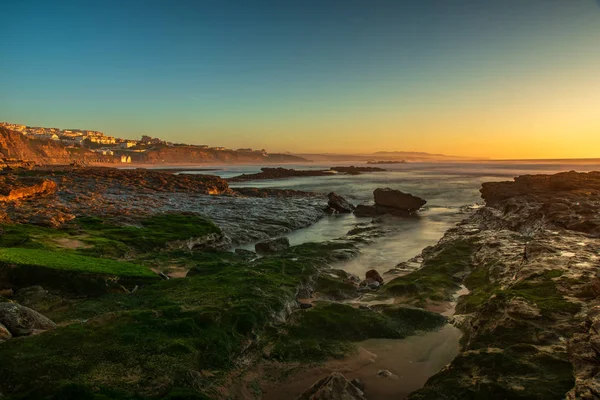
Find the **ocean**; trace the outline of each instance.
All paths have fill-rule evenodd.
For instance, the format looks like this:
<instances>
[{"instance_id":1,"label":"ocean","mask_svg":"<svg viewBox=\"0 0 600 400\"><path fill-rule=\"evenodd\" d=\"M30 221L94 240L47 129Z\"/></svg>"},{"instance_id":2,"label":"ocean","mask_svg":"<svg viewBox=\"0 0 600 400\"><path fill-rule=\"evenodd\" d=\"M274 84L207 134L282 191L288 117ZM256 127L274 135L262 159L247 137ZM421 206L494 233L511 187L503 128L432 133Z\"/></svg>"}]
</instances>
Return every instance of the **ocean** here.
<instances>
[{"instance_id":1,"label":"ocean","mask_svg":"<svg viewBox=\"0 0 600 400\"><path fill-rule=\"evenodd\" d=\"M328 176L249 181L240 183L232 183L231 187L250 187L291 189L323 193L335 192L355 204L372 201L374 189L387 187L400 190L426 199L427 203L416 218L388 218L384 222L389 229L388 235L376 239L370 246L366 246L359 257L345 264L343 268L360 276L370 268L383 272L419 254L423 248L434 244L443 236L444 232L467 216L465 209L476 207L483 204L479 190L483 182L512 180L516 176L527 174L547 174L573 170L584 172L600 169L600 164L557 162L538 163L526 162L456 162L428 163L387 164L377 166L388 171L348 175L339 174ZM292 245L335 239L343 236L358 223L370 221L370 218L358 218L353 215L338 215L326 217L309 227L292 232L287 235ZM227 178L239 175L260 172L260 166L233 165L229 166L211 166L212 171L190 171L182 173L207 173ZM297 164L283 167L298 169L328 169L334 164ZM343 163L342 165L366 166L362 163ZM251 244L244 248L252 248Z\"/></svg>"}]
</instances>

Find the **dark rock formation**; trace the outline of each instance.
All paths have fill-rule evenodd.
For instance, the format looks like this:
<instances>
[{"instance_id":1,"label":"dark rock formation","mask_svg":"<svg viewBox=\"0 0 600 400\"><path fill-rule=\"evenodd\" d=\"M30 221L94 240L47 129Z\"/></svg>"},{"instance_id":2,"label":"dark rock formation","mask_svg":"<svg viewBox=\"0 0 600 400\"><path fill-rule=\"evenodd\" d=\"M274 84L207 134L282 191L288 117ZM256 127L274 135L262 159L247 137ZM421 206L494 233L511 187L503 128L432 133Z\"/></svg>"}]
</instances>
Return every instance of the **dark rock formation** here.
<instances>
[{"instance_id":1,"label":"dark rock formation","mask_svg":"<svg viewBox=\"0 0 600 400\"><path fill-rule=\"evenodd\" d=\"M416 211L426 204L425 200L421 198L401 191L388 188L379 188L374 191L374 199L376 207L383 209L397 210L400 212L406 212L410 213Z\"/></svg>"},{"instance_id":2,"label":"dark rock formation","mask_svg":"<svg viewBox=\"0 0 600 400\"><path fill-rule=\"evenodd\" d=\"M328 194L328 206L334 210L340 213L351 213L355 207L345 199L341 196L340 196L333 192Z\"/></svg>"},{"instance_id":3,"label":"dark rock formation","mask_svg":"<svg viewBox=\"0 0 600 400\"><path fill-rule=\"evenodd\" d=\"M252 180L279 179L297 177L307 177L330 176L336 172L352 175L357 175L363 172L370 172L385 171L384 169L373 167L359 167L352 166L348 167L333 167L328 170L299 170L283 168L282 167L272 168L267 167L261 168L261 173L249 174L245 174L234 177L228 179L229 182L242 182Z\"/></svg>"},{"instance_id":4,"label":"dark rock formation","mask_svg":"<svg viewBox=\"0 0 600 400\"><path fill-rule=\"evenodd\" d=\"M332 167L331 170L343 173L346 173L350 175L359 175L360 173L367 172L379 172L386 171L385 169L377 167L362 167L350 166L348 167L339 166L335 167Z\"/></svg>"},{"instance_id":5,"label":"dark rock formation","mask_svg":"<svg viewBox=\"0 0 600 400\"><path fill-rule=\"evenodd\" d=\"M323 170L298 170L279 167L275 168L263 167L260 173L250 174L244 174L234 177L228 179L229 182L242 182L250 180L280 179L284 178L299 177L327 176L332 174L331 173Z\"/></svg>"},{"instance_id":6,"label":"dark rock formation","mask_svg":"<svg viewBox=\"0 0 600 400\"><path fill-rule=\"evenodd\" d=\"M258 243L254 246L257 253L275 253L280 252L286 249L290 246L289 241L287 237L276 238Z\"/></svg>"},{"instance_id":7,"label":"dark rock formation","mask_svg":"<svg viewBox=\"0 0 600 400\"><path fill-rule=\"evenodd\" d=\"M306 391L299 396L296 400L366 400L362 391L348 380L339 372L334 372L329 376L317 382Z\"/></svg>"},{"instance_id":8,"label":"dark rock formation","mask_svg":"<svg viewBox=\"0 0 600 400\"><path fill-rule=\"evenodd\" d=\"M374 198L375 204L371 205L363 204L356 207L354 212L357 217L372 217L386 214L400 216L408 216L413 214L426 204L426 200L416 196L401 191L388 188L379 188L374 191Z\"/></svg>"},{"instance_id":9,"label":"dark rock formation","mask_svg":"<svg viewBox=\"0 0 600 400\"><path fill-rule=\"evenodd\" d=\"M31 309L15 303L0 303L0 324L4 325L13 336L24 336L40 332L40 331L53 329L57 326L51 320Z\"/></svg>"}]
</instances>

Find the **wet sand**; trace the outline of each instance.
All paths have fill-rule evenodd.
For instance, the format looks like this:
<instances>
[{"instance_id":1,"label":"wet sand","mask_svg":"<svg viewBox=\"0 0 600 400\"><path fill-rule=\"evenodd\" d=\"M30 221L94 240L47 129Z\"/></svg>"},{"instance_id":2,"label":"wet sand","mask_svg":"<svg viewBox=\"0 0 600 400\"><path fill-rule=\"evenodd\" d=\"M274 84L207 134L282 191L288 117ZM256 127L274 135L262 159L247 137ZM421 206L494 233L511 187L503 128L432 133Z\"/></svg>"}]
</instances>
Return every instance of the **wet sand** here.
<instances>
[{"instance_id":1,"label":"wet sand","mask_svg":"<svg viewBox=\"0 0 600 400\"><path fill-rule=\"evenodd\" d=\"M370 400L397 400L422 387L428 378L435 374L454 359L459 351L460 330L449 324L439 330L409 337L403 340L389 339L373 339L358 343L359 349L357 353L340 360L333 360L319 366L290 375L283 381L263 388L263 400L294 399L317 381L336 371L343 373L348 380L359 378L365 385L365 396ZM388 370L393 374L390 378L378 375L379 370Z\"/></svg>"}]
</instances>

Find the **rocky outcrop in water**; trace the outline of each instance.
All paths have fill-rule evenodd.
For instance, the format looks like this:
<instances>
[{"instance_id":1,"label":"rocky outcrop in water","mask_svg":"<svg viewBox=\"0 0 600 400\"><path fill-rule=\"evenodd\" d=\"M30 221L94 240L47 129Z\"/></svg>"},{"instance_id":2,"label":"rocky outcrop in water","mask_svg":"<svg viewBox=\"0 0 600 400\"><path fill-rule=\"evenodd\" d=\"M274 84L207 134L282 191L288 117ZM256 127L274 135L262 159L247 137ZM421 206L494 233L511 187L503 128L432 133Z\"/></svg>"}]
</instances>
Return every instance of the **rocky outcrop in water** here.
<instances>
[{"instance_id":1,"label":"rocky outcrop in water","mask_svg":"<svg viewBox=\"0 0 600 400\"><path fill-rule=\"evenodd\" d=\"M328 206L336 212L341 213L351 213L355 207L345 199L341 196L340 196L333 192L328 194Z\"/></svg>"},{"instance_id":2,"label":"rocky outcrop in water","mask_svg":"<svg viewBox=\"0 0 600 400\"><path fill-rule=\"evenodd\" d=\"M481 192L487 204L456 228L449 231L438 245L423 254L425 267L437 259L438 270L425 274L419 282L392 281L385 285L406 292L417 290L421 301L432 303L464 284L471 293L458 298L454 320L464 333L461 353L451 364L429 380L424 388L412 394L409 399L439 399L442 392L445 399L484 398L595 399L599 397L600 368L598 323L600 312L598 268L600 264L600 242L597 229L597 220L600 210L600 173L582 174L571 172L554 175L522 176L513 181L484 184Z\"/></svg>"},{"instance_id":3,"label":"rocky outcrop in water","mask_svg":"<svg viewBox=\"0 0 600 400\"><path fill-rule=\"evenodd\" d=\"M262 168L260 173L250 174L244 174L234 177L228 179L229 182L241 182L253 180L278 179L298 177L308 177L329 176L337 172L352 175L358 175L363 172L370 172L385 171L384 169L373 167L359 167L352 166L348 167L333 167L328 170L298 170L279 167L275 168L270 168L266 167Z\"/></svg>"},{"instance_id":4,"label":"rocky outcrop in water","mask_svg":"<svg viewBox=\"0 0 600 400\"><path fill-rule=\"evenodd\" d=\"M426 200L408 193L388 188L379 188L374 191L374 205L361 204L356 207L354 211L355 215L359 217L369 217L386 214L400 216L408 216L416 213L421 207L427 203Z\"/></svg>"},{"instance_id":5,"label":"rocky outcrop in water","mask_svg":"<svg viewBox=\"0 0 600 400\"><path fill-rule=\"evenodd\" d=\"M408 193L405 193L401 191L388 188L379 188L374 191L374 200L376 207L381 210L390 210L391 213L398 212L405 213L411 213L416 211L426 204L426 200Z\"/></svg>"}]
</instances>

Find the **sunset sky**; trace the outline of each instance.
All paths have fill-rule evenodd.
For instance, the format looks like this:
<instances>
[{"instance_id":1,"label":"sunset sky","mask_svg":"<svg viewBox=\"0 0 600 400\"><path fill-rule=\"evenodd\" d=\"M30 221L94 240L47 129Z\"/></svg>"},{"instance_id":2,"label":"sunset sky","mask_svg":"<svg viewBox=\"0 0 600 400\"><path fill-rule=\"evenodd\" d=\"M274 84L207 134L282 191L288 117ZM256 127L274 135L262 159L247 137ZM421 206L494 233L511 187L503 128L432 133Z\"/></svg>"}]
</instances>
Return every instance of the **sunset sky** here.
<instances>
[{"instance_id":1,"label":"sunset sky","mask_svg":"<svg viewBox=\"0 0 600 400\"><path fill-rule=\"evenodd\" d=\"M135 138L145 134L176 142L239 147L265 148L269 151L363 153L378 151L414 151L497 158L539 158L600 157L600 3L595 0L548 0L286 1L43 1L11 0L3 3L0 30L0 121L51 127L95 129L115 136Z\"/></svg>"}]
</instances>

